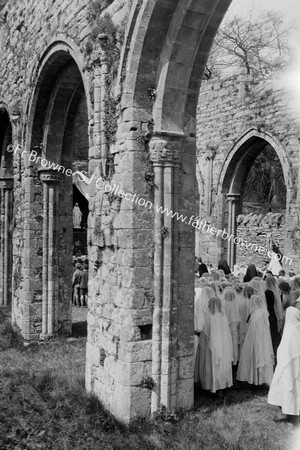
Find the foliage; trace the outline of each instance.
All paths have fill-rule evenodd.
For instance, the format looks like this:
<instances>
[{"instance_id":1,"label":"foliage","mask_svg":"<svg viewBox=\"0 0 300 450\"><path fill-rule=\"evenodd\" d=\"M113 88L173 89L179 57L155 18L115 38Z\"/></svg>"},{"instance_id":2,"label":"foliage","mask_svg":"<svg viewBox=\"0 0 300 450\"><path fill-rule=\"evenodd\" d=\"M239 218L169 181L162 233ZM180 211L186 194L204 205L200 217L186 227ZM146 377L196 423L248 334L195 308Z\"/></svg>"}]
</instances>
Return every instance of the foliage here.
<instances>
[{"instance_id":1,"label":"foliage","mask_svg":"<svg viewBox=\"0 0 300 450\"><path fill-rule=\"evenodd\" d=\"M100 365L103 366L104 366L104 362L106 358L106 353L104 349L102 347L100 350Z\"/></svg>"},{"instance_id":2,"label":"foliage","mask_svg":"<svg viewBox=\"0 0 300 450\"><path fill-rule=\"evenodd\" d=\"M142 383L143 387L145 387L147 389L152 390L155 385L154 381L152 377L145 377L147 378L143 378Z\"/></svg>"},{"instance_id":3,"label":"foliage","mask_svg":"<svg viewBox=\"0 0 300 450\"><path fill-rule=\"evenodd\" d=\"M22 262L21 257L17 256L17 261L15 265L14 278L13 276L14 282L14 290L17 291L23 281L22 268Z\"/></svg>"},{"instance_id":4,"label":"foliage","mask_svg":"<svg viewBox=\"0 0 300 450\"><path fill-rule=\"evenodd\" d=\"M10 323L9 324L6 308L1 308L0 311L0 351L1 351L14 347L22 348L22 340L19 334L16 330L15 331Z\"/></svg>"},{"instance_id":5,"label":"foliage","mask_svg":"<svg viewBox=\"0 0 300 450\"><path fill-rule=\"evenodd\" d=\"M152 291L153 290L146 290L144 294L147 301L150 306L151 309L154 309L155 303L155 297Z\"/></svg>"},{"instance_id":6,"label":"foliage","mask_svg":"<svg viewBox=\"0 0 300 450\"><path fill-rule=\"evenodd\" d=\"M103 11L113 2L110 0L90 0L89 5L88 19L91 27L91 32L85 46L85 51L89 62L86 67L92 67L92 60L99 58L99 47L105 54L105 59L107 66L107 73L106 78L107 90L105 98L105 112L104 125L107 144L109 144L113 141L117 128L117 106L118 102L113 95L113 84L117 77L120 58L122 45L124 40L125 28L126 24L124 20L119 26L114 24L109 14L102 15Z\"/></svg>"},{"instance_id":7,"label":"foliage","mask_svg":"<svg viewBox=\"0 0 300 450\"><path fill-rule=\"evenodd\" d=\"M170 413L170 412L166 407L165 405L160 405L159 409L154 413L154 420L157 421L168 422L175 423L179 421L179 419L178 415Z\"/></svg>"},{"instance_id":8,"label":"foliage","mask_svg":"<svg viewBox=\"0 0 300 450\"><path fill-rule=\"evenodd\" d=\"M155 101L157 96L157 92L155 87L149 87L146 91L152 105Z\"/></svg>"},{"instance_id":9,"label":"foliage","mask_svg":"<svg viewBox=\"0 0 300 450\"><path fill-rule=\"evenodd\" d=\"M155 187L155 176L154 171L152 163L151 165L147 165L147 169L145 175L145 179L148 185L150 192L153 192Z\"/></svg>"},{"instance_id":10,"label":"foliage","mask_svg":"<svg viewBox=\"0 0 300 450\"><path fill-rule=\"evenodd\" d=\"M169 229L167 227L163 226L161 229L161 235L163 239L167 239L169 236Z\"/></svg>"},{"instance_id":11,"label":"foliage","mask_svg":"<svg viewBox=\"0 0 300 450\"><path fill-rule=\"evenodd\" d=\"M204 78L210 78L234 72L243 72L252 75L253 79L263 78L284 66L289 58L288 38L291 27L285 26L281 18L277 13L271 12L266 12L258 17L252 12L247 19L232 15L225 19L216 36L208 61Z\"/></svg>"},{"instance_id":12,"label":"foliage","mask_svg":"<svg viewBox=\"0 0 300 450\"><path fill-rule=\"evenodd\" d=\"M149 152L147 153L146 162L146 166L145 179L147 183L150 193L154 194L154 189L156 188L155 181L155 176L153 164L151 160ZM147 150L148 148L148 147L147 143L144 138L142 145L146 145Z\"/></svg>"},{"instance_id":13,"label":"foliage","mask_svg":"<svg viewBox=\"0 0 300 450\"><path fill-rule=\"evenodd\" d=\"M105 98L105 113L104 122L105 136L108 143L110 143L112 140L117 130L117 122L116 118L117 110L117 101L111 96L110 92L108 92Z\"/></svg>"}]
</instances>

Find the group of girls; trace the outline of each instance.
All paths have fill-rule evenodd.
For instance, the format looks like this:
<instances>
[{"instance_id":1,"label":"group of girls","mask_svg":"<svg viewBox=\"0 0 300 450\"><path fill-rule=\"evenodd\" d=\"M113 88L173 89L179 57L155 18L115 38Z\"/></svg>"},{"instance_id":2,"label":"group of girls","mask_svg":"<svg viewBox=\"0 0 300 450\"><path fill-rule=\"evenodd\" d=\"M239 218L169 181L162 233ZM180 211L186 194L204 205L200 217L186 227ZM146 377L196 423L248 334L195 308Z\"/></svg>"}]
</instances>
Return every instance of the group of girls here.
<instances>
[{"instance_id":1,"label":"group of girls","mask_svg":"<svg viewBox=\"0 0 300 450\"><path fill-rule=\"evenodd\" d=\"M300 278L296 277L291 284L279 280L272 275L268 276L264 280L253 270L248 271L247 281L242 281L230 273L226 274L224 268L207 273L203 273L202 277L196 280L195 295L195 382L199 382L202 388L215 393L233 385L233 373L236 373L236 379L254 385L271 384L276 363L277 350L281 340L284 324L287 319L285 312L290 307L300 315L300 302L296 302L300 295Z\"/></svg>"}]
</instances>

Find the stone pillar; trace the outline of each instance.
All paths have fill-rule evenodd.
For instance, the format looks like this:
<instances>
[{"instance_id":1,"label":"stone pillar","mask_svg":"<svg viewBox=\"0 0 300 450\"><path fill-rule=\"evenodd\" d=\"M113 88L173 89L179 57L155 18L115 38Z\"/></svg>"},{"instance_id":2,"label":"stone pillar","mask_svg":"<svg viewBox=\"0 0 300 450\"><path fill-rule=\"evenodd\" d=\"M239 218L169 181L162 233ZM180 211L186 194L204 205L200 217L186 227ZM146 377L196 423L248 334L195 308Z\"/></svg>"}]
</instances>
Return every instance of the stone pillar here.
<instances>
[{"instance_id":1,"label":"stone pillar","mask_svg":"<svg viewBox=\"0 0 300 450\"><path fill-rule=\"evenodd\" d=\"M156 411L162 403L167 409L174 412L176 408L177 370L177 364L176 345L172 345L172 341L176 340L172 326L172 317L177 307L177 283L178 269L176 265L178 258L178 226L172 217L155 211L155 241L154 264L154 289L155 301L153 319L152 357L152 377L154 381L154 387L152 391L151 408L152 413ZM179 166L181 155L181 144L177 137L160 135L152 138L150 145L150 157L154 167L156 188L154 202L156 206L164 208L174 212L178 210L178 196Z\"/></svg>"},{"instance_id":2,"label":"stone pillar","mask_svg":"<svg viewBox=\"0 0 300 450\"><path fill-rule=\"evenodd\" d=\"M94 116L94 152L93 157L96 159L101 159L100 171L102 176L106 177L106 166L108 154L108 149L105 128L105 107L107 91L107 77L108 73L107 58L105 49L108 38L108 36L104 34L99 35L100 45L100 49L96 52L94 62L94 105L95 109Z\"/></svg>"},{"instance_id":3,"label":"stone pillar","mask_svg":"<svg viewBox=\"0 0 300 450\"><path fill-rule=\"evenodd\" d=\"M39 170L40 179L43 183L43 272L42 317L42 331L41 338L49 337L56 333L58 329L58 291L57 287L58 283L58 275L57 256L56 251L58 247L57 242L57 227L56 223L58 199L58 184L60 180L60 174L51 170L43 169Z\"/></svg>"},{"instance_id":4,"label":"stone pillar","mask_svg":"<svg viewBox=\"0 0 300 450\"><path fill-rule=\"evenodd\" d=\"M236 207L240 197L240 194L235 194L231 193L226 195L226 198L228 202L229 215L228 218L228 230L229 236L233 235L235 239L236 235ZM236 255L236 250L234 240L233 238L229 240L228 245L228 256L227 254L228 263L231 269L233 269L234 263L235 265Z\"/></svg>"},{"instance_id":5,"label":"stone pillar","mask_svg":"<svg viewBox=\"0 0 300 450\"><path fill-rule=\"evenodd\" d=\"M13 198L12 194L13 182L13 177L0 177L0 195L1 201L0 205L1 211L0 244L0 305L6 306L11 303L12 263L12 238L11 233Z\"/></svg>"}]
</instances>

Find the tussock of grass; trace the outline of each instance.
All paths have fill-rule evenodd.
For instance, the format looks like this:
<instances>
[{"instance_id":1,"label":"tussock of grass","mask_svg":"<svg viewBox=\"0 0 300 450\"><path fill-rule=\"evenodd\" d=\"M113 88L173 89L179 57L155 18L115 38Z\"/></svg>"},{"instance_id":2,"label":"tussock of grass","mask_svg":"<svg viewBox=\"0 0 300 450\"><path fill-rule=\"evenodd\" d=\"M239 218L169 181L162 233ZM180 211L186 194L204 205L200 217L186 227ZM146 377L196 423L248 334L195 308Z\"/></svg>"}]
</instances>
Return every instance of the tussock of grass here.
<instances>
[{"instance_id":1,"label":"tussock of grass","mask_svg":"<svg viewBox=\"0 0 300 450\"><path fill-rule=\"evenodd\" d=\"M199 450L203 449L216 450L281 450L286 448L287 439L292 429L291 425L273 422L274 409L268 406L266 398L267 389L251 390L248 386L241 389L231 389L223 400L196 389L196 410L177 420L169 420L167 414L161 414L156 421L140 420L128 427L122 425L106 412L97 399L85 392L84 383L85 357L85 338L80 338L75 342L69 342L65 339L57 339L43 345L36 345L25 348L21 346L19 340L2 321L0 316L0 411L0 449L11 450L59 449L89 450L119 450L150 449ZM4 346L5 330L8 330L8 346Z\"/></svg>"},{"instance_id":2,"label":"tussock of grass","mask_svg":"<svg viewBox=\"0 0 300 450\"><path fill-rule=\"evenodd\" d=\"M14 330L9 322L9 316L8 309L4 307L0 307L0 351L14 347L21 347L23 346L22 342L18 333Z\"/></svg>"},{"instance_id":3,"label":"tussock of grass","mask_svg":"<svg viewBox=\"0 0 300 450\"><path fill-rule=\"evenodd\" d=\"M0 410L0 448L10 449L23 448L69 449L102 448L113 443L113 448L128 448L128 439L131 443L130 433L109 414L103 408L96 398L85 392L82 378L76 379L70 384L65 378L55 371L41 371L37 374L30 372L16 370L12 373L6 370L1 372L0 404L4 406ZM146 441L137 434L133 448L152 448L146 445Z\"/></svg>"}]
</instances>

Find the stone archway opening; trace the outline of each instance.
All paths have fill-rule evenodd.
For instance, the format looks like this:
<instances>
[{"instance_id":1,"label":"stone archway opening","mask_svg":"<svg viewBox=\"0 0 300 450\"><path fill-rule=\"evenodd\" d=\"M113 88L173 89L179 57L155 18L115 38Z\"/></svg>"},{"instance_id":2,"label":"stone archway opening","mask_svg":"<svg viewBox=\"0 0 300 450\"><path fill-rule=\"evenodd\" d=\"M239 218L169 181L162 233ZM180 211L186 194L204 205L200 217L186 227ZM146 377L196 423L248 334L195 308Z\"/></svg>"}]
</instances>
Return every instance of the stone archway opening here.
<instances>
[{"instance_id":1,"label":"stone archway opening","mask_svg":"<svg viewBox=\"0 0 300 450\"><path fill-rule=\"evenodd\" d=\"M75 232L73 221L74 200L79 196L78 202L84 206L85 221L87 216L88 203L73 184L73 173L79 170L87 171L88 165L89 145L87 101L81 71L68 50L59 48L55 51L52 47L49 57L45 57L38 74L37 86L30 106L27 149L27 162L32 178L26 185L26 189L32 201L29 206L30 226L25 231L25 245L29 247L34 259L25 260L25 266L29 275L28 280L24 280L25 290L31 293L30 297L23 300L28 306L27 329L22 332L28 339L51 336L58 333L72 334L72 309L73 289L72 285ZM83 234L82 239L86 253L87 233L80 222L79 233Z\"/></svg>"},{"instance_id":2,"label":"stone archway opening","mask_svg":"<svg viewBox=\"0 0 300 450\"><path fill-rule=\"evenodd\" d=\"M287 207L287 182L280 157L273 145L264 138L253 135L242 144L233 155L228 165L224 179L222 192L224 196L223 213L223 227L237 239L222 240L222 255L227 259L232 269L235 264L246 265L249 261L249 248L237 245L239 241L245 240L253 245L253 249L265 248L265 250L251 252L251 261L262 269L269 263L268 251L273 251L283 256L284 252L286 235L284 226Z\"/></svg>"},{"instance_id":3,"label":"stone archway opening","mask_svg":"<svg viewBox=\"0 0 300 450\"><path fill-rule=\"evenodd\" d=\"M0 166L0 290L0 305L5 306L11 305L12 293L12 242L13 220L13 148L12 127L9 115L6 108L0 106Z\"/></svg>"}]
</instances>

